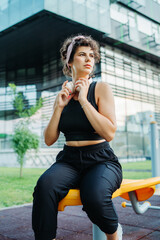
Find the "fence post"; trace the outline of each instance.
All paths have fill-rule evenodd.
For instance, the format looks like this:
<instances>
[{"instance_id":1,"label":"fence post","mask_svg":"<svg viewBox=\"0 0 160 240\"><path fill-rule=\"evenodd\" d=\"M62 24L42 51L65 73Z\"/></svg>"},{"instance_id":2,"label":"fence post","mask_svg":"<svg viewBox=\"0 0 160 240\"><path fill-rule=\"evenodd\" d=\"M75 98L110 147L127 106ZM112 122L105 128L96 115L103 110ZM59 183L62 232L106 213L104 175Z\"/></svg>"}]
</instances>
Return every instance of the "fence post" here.
<instances>
[{"instance_id":1,"label":"fence post","mask_svg":"<svg viewBox=\"0 0 160 240\"><path fill-rule=\"evenodd\" d=\"M159 139L159 135L157 126L157 122L156 121L152 121L150 122L151 134L150 138L151 140L151 153L152 169L152 177L155 177L160 176L160 156Z\"/></svg>"}]
</instances>

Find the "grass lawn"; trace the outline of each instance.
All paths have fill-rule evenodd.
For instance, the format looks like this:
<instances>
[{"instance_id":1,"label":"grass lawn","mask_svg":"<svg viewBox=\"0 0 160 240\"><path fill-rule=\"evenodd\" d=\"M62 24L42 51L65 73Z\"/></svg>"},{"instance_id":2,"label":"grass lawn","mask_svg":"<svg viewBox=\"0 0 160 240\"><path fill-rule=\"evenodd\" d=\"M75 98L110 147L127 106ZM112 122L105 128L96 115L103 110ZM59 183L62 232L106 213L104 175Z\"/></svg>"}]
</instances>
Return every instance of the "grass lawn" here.
<instances>
[{"instance_id":1,"label":"grass lawn","mask_svg":"<svg viewBox=\"0 0 160 240\"><path fill-rule=\"evenodd\" d=\"M122 169L126 171L123 171L123 178L134 179L140 179L151 178L152 176L152 172L144 172L148 170L152 171L151 170L151 161L147 160L149 161L136 162L122 163L121 166L122 164ZM127 173L127 170L132 170L132 171L128 171ZM139 171L136 171L137 169ZM142 171L142 172L140 171L141 169ZM133 171L134 169L135 171Z\"/></svg>"},{"instance_id":2,"label":"grass lawn","mask_svg":"<svg viewBox=\"0 0 160 240\"><path fill-rule=\"evenodd\" d=\"M32 195L36 182L41 174L45 171L45 169L33 168L24 168L23 171L23 177L19 179L19 168L14 168L0 167L0 208L32 202ZM144 161L146 162L124 163L122 164L122 168L126 170L127 169L147 170L151 170L151 161ZM135 179L139 179L148 178L152 177L150 172L139 172L134 171L130 172L125 171L123 172L123 176L124 178Z\"/></svg>"},{"instance_id":3,"label":"grass lawn","mask_svg":"<svg viewBox=\"0 0 160 240\"><path fill-rule=\"evenodd\" d=\"M151 170L151 161L149 160L140 162L135 162L123 163L121 164L124 170L134 169L137 170L135 169L140 170Z\"/></svg>"},{"instance_id":4,"label":"grass lawn","mask_svg":"<svg viewBox=\"0 0 160 240\"><path fill-rule=\"evenodd\" d=\"M23 177L19 179L19 168L14 168L0 167L0 208L6 207L14 205L18 205L32 202L32 195L36 182L41 174L46 170L44 169L38 169L33 168L33 169L24 168L23 171Z\"/></svg>"},{"instance_id":5,"label":"grass lawn","mask_svg":"<svg viewBox=\"0 0 160 240\"><path fill-rule=\"evenodd\" d=\"M150 172L123 172L123 178L128 179L142 179L151 178L152 177L152 173Z\"/></svg>"}]
</instances>

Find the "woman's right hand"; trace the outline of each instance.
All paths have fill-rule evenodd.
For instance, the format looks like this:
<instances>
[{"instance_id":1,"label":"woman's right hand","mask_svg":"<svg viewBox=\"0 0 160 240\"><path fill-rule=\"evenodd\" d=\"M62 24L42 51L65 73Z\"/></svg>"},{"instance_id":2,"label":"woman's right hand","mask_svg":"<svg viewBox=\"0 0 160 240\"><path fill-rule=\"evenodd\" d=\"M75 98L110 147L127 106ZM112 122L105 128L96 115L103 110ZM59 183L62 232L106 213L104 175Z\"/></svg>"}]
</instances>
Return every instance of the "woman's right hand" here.
<instances>
[{"instance_id":1,"label":"woman's right hand","mask_svg":"<svg viewBox=\"0 0 160 240\"><path fill-rule=\"evenodd\" d=\"M68 80L64 82L62 86L62 89L58 94L55 100L54 108L57 106L61 108L64 108L68 103L74 95L71 91L66 85L68 81Z\"/></svg>"}]
</instances>

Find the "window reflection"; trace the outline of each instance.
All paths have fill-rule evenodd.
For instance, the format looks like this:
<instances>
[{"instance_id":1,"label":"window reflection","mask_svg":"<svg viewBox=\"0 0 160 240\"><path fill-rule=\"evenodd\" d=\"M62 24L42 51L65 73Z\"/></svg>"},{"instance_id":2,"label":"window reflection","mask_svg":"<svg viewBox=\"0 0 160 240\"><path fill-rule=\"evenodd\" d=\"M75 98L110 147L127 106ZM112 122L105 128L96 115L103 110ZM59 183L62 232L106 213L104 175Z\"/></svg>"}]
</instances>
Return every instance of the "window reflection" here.
<instances>
[{"instance_id":1,"label":"window reflection","mask_svg":"<svg viewBox=\"0 0 160 240\"><path fill-rule=\"evenodd\" d=\"M154 89L154 91L155 95L159 97L160 95L160 89Z\"/></svg>"},{"instance_id":2,"label":"window reflection","mask_svg":"<svg viewBox=\"0 0 160 240\"><path fill-rule=\"evenodd\" d=\"M136 158L143 157L144 153L143 137L142 133L137 134L135 133L130 133L129 131L128 135L128 139L127 152L127 157L129 158L133 158L131 159Z\"/></svg>"},{"instance_id":3,"label":"window reflection","mask_svg":"<svg viewBox=\"0 0 160 240\"><path fill-rule=\"evenodd\" d=\"M0 3L0 9L1 11L5 10L8 6L8 0L1 0Z\"/></svg>"},{"instance_id":4,"label":"window reflection","mask_svg":"<svg viewBox=\"0 0 160 240\"><path fill-rule=\"evenodd\" d=\"M132 75L132 79L135 81L139 81L139 74L133 72Z\"/></svg>"},{"instance_id":5,"label":"window reflection","mask_svg":"<svg viewBox=\"0 0 160 240\"><path fill-rule=\"evenodd\" d=\"M107 71L112 72L114 72L114 66L108 64L106 67Z\"/></svg>"},{"instance_id":6,"label":"window reflection","mask_svg":"<svg viewBox=\"0 0 160 240\"><path fill-rule=\"evenodd\" d=\"M124 87L125 82L123 78L116 77L116 85L123 87Z\"/></svg>"},{"instance_id":7,"label":"window reflection","mask_svg":"<svg viewBox=\"0 0 160 240\"><path fill-rule=\"evenodd\" d=\"M135 16L136 16L135 12L130 12L128 13L129 25L130 27L135 28L136 27L136 23Z\"/></svg>"},{"instance_id":8,"label":"window reflection","mask_svg":"<svg viewBox=\"0 0 160 240\"><path fill-rule=\"evenodd\" d=\"M140 91L140 84L135 82L133 82L133 89L136 90Z\"/></svg>"},{"instance_id":9,"label":"window reflection","mask_svg":"<svg viewBox=\"0 0 160 240\"><path fill-rule=\"evenodd\" d=\"M125 131L125 127L126 123L125 119L126 113L125 100L124 98L116 97L116 95L114 99L115 103L115 109L117 121L118 129L120 131Z\"/></svg>"},{"instance_id":10,"label":"window reflection","mask_svg":"<svg viewBox=\"0 0 160 240\"><path fill-rule=\"evenodd\" d=\"M132 40L135 42L139 42L139 32L148 35L146 36L150 36L155 40L156 44L160 44L160 37L159 24L149 20L138 13L118 4L111 4L110 7L110 17L118 23L122 24L119 24L120 32L117 29L117 35L118 39L121 39L121 41L127 41ZM137 1L138 5L142 7L144 4L145 6L145 0ZM141 39L141 44L143 45L144 43ZM126 28L127 26L128 24L128 28ZM135 2L134 0L133 3Z\"/></svg>"},{"instance_id":11,"label":"window reflection","mask_svg":"<svg viewBox=\"0 0 160 240\"><path fill-rule=\"evenodd\" d=\"M154 94L154 88L150 87L148 87L148 93L150 94Z\"/></svg>"},{"instance_id":12,"label":"window reflection","mask_svg":"<svg viewBox=\"0 0 160 240\"><path fill-rule=\"evenodd\" d=\"M116 135L114 139L115 140L110 143L111 147L113 147L116 154L120 160L122 159L126 159L127 153L126 155L126 150L125 151L124 148L126 149L127 146L127 133L124 131L118 131L117 130Z\"/></svg>"},{"instance_id":13,"label":"window reflection","mask_svg":"<svg viewBox=\"0 0 160 240\"><path fill-rule=\"evenodd\" d=\"M147 94L148 93L148 89L149 89L146 85L142 85L141 83L141 89L142 93L146 93Z\"/></svg>"},{"instance_id":14,"label":"window reflection","mask_svg":"<svg viewBox=\"0 0 160 240\"><path fill-rule=\"evenodd\" d=\"M150 21L147 19L143 17L138 15L137 18L138 29L139 31L148 35L151 35L152 33L152 28L151 21Z\"/></svg>"},{"instance_id":15,"label":"window reflection","mask_svg":"<svg viewBox=\"0 0 160 240\"><path fill-rule=\"evenodd\" d=\"M140 70L140 81L142 82L146 82L146 77L145 74L146 76L146 71L141 69Z\"/></svg>"},{"instance_id":16,"label":"window reflection","mask_svg":"<svg viewBox=\"0 0 160 240\"><path fill-rule=\"evenodd\" d=\"M1 31L13 25L34 14L35 13L36 13L43 9L44 5L44 0L37 0L39 1L32 0L11 0L13 1L5 0L1 0L0 3L0 31Z\"/></svg>"},{"instance_id":17,"label":"window reflection","mask_svg":"<svg viewBox=\"0 0 160 240\"><path fill-rule=\"evenodd\" d=\"M126 67L124 71L125 77L131 77L131 71L127 68Z\"/></svg>"},{"instance_id":18,"label":"window reflection","mask_svg":"<svg viewBox=\"0 0 160 240\"><path fill-rule=\"evenodd\" d=\"M56 1L56 7L50 0L46 0L45 5L45 9L47 9L65 17L69 18L93 28L100 30L106 33L110 33L110 19L109 14L107 10L109 7L109 2L96 0L84 1L86 0L69 0L65 1L63 0ZM58 9L57 7L58 4Z\"/></svg>"},{"instance_id":19,"label":"window reflection","mask_svg":"<svg viewBox=\"0 0 160 240\"><path fill-rule=\"evenodd\" d=\"M72 0L62 1L64 0L59 0L58 2L59 6L58 13L63 16L70 18L72 18L72 11L73 13L72 4ZM55 11L55 9L52 10Z\"/></svg>"},{"instance_id":20,"label":"window reflection","mask_svg":"<svg viewBox=\"0 0 160 240\"><path fill-rule=\"evenodd\" d=\"M110 9L110 14L111 18L115 20L124 24L128 22L127 15L126 11L125 11L126 9L121 7L121 8L116 4L111 4Z\"/></svg>"},{"instance_id":21,"label":"window reflection","mask_svg":"<svg viewBox=\"0 0 160 240\"><path fill-rule=\"evenodd\" d=\"M125 87L131 89L133 89L133 82L131 81L125 80Z\"/></svg>"},{"instance_id":22,"label":"window reflection","mask_svg":"<svg viewBox=\"0 0 160 240\"><path fill-rule=\"evenodd\" d=\"M150 142L149 135L149 126L151 113L153 116L152 120L153 118L154 120L154 106L151 104L146 103L138 101L116 97L115 98L115 105L117 121L118 127L116 135L113 143L112 144L118 157L121 159L130 158L140 158L145 156L146 158L150 158L150 154L149 140Z\"/></svg>"},{"instance_id":23,"label":"window reflection","mask_svg":"<svg viewBox=\"0 0 160 240\"><path fill-rule=\"evenodd\" d=\"M150 78L147 78L147 81L149 85L153 85L154 84L154 80Z\"/></svg>"},{"instance_id":24,"label":"window reflection","mask_svg":"<svg viewBox=\"0 0 160 240\"><path fill-rule=\"evenodd\" d=\"M105 82L107 82L114 85L116 84L116 77L115 76L104 73L102 73L101 76L101 80Z\"/></svg>"},{"instance_id":25,"label":"window reflection","mask_svg":"<svg viewBox=\"0 0 160 240\"><path fill-rule=\"evenodd\" d=\"M124 70L117 67L116 67L115 71L116 75L123 76L124 74Z\"/></svg>"}]
</instances>

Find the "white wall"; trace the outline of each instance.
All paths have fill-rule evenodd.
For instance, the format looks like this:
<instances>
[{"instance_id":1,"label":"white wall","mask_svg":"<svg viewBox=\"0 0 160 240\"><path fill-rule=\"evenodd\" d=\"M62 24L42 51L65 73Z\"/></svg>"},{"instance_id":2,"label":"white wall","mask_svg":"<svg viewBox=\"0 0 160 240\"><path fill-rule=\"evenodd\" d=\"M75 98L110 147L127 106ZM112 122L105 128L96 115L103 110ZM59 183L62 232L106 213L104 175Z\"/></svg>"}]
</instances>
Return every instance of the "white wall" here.
<instances>
[{"instance_id":1,"label":"white wall","mask_svg":"<svg viewBox=\"0 0 160 240\"><path fill-rule=\"evenodd\" d=\"M26 154L24 167L36 167L43 168L49 167L53 162L54 164L57 153L62 149L56 148L51 148L47 149L45 148L40 148L36 154L34 151L31 151ZM10 167L19 167L19 165L17 161L17 156L12 149L10 150L6 150L0 151L0 166Z\"/></svg>"}]
</instances>

